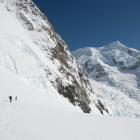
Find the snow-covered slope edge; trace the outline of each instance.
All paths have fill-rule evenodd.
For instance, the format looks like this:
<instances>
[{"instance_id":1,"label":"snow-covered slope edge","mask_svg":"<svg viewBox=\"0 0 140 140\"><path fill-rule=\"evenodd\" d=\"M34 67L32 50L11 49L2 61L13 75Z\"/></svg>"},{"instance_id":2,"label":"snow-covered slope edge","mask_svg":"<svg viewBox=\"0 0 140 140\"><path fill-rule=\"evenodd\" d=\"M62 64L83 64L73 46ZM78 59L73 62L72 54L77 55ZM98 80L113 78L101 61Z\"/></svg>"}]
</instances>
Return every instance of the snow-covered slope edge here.
<instances>
[{"instance_id":1,"label":"snow-covered slope edge","mask_svg":"<svg viewBox=\"0 0 140 140\"><path fill-rule=\"evenodd\" d=\"M113 43L112 43L103 47L97 48L86 48L80 49L72 53L75 55L75 56L80 66L82 71L88 78L96 95L102 100L109 110L113 116L130 117L136 117L140 118L140 64L140 52L137 50L127 47L118 41Z\"/></svg>"},{"instance_id":2,"label":"snow-covered slope edge","mask_svg":"<svg viewBox=\"0 0 140 140\"><path fill-rule=\"evenodd\" d=\"M94 112L103 113L107 112L107 110L98 98L94 94L88 80L86 78L80 71L73 57L69 51L68 47L64 41L55 32L53 28L49 22L47 18L36 6L31 0L0 0L0 20L1 18L0 27L0 65L5 68L15 73L26 80L28 82L34 87L41 89L46 89L46 93L47 95L48 85L52 84L59 94L63 95L65 97L74 105L79 105L84 112L89 113L91 110L90 104L92 101L92 108Z\"/></svg>"}]
</instances>

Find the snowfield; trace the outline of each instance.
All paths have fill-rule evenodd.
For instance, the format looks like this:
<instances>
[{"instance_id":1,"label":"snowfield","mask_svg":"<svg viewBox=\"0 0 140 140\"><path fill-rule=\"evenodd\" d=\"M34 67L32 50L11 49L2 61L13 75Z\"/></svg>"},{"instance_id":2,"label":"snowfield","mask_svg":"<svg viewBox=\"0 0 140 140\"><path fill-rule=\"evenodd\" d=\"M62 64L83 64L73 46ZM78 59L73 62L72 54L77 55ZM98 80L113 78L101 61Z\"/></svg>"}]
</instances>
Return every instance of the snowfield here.
<instances>
[{"instance_id":1,"label":"snowfield","mask_svg":"<svg viewBox=\"0 0 140 140\"><path fill-rule=\"evenodd\" d=\"M19 77L11 73L4 69L0 68L0 92L1 90L0 97L0 140L139 140L140 138L139 132L140 128L140 120L134 119L129 119L123 118L125 119L98 116L91 114L85 115L87 114L82 113L80 109L74 107L60 96L56 97L57 94L55 94L55 98L51 93L45 91L41 91L37 89L33 89L26 81L19 79ZM9 95L18 97L17 101L9 102L8 97ZM53 90L55 89L49 88Z\"/></svg>"},{"instance_id":2,"label":"snowfield","mask_svg":"<svg viewBox=\"0 0 140 140\"><path fill-rule=\"evenodd\" d=\"M139 130L140 130L140 119L132 119L135 115L139 116L139 103L140 99L138 86L140 87L137 81L139 81L140 71L136 71L136 75L128 73L124 76L116 67L110 66L105 62L109 59L101 59L102 56L97 49L93 49L94 53L90 53L94 55L94 64L97 64L96 70L88 78L81 71L76 62L76 60L68 49L67 45L61 37L56 33L46 17L37 7L32 0L0 0L0 81L0 140L140 140ZM137 69L140 63L131 57L130 58L127 54L124 63L126 67L135 68ZM119 88L121 84L126 87L130 86L129 90L135 90L135 94L132 95L128 92L132 98L128 98L127 92ZM117 52L114 60L118 60L118 62L114 61L115 63L122 64L122 57L118 58L118 54L125 55ZM102 75L106 77L96 81L89 78L96 76L97 73L97 79ZM101 80L108 80L110 85L106 83L97 83ZM127 118L113 118L109 115L125 117ZM137 65L132 66L127 60L128 59ZM87 61L88 57L82 57L83 62ZM109 56L106 50L103 57ZM9 101L9 95L13 98L12 102ZM89 54L89 50L86 50L86 54ZM111 85L113 83L117 84L115 86ZM139 53L134 50L136 55ZM126 79L129 75L130 80ZM14 100L16 96L18 100ZM107 70L109 74L106 73Z\"/></svg>"}]
</instances>

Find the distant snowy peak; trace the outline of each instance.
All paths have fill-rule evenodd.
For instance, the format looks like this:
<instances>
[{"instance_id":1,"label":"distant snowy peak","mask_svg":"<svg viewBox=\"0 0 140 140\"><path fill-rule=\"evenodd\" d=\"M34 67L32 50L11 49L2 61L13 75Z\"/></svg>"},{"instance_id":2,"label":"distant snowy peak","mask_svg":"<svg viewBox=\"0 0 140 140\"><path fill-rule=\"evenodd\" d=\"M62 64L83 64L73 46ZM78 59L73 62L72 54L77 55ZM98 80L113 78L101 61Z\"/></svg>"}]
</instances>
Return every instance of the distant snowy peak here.
<instances>
[{"instance_id":1,"label":"distant snowy peak","mask_svg":"<svg viewBox=\"0 0 140 140\"><path fill-rule=\"evenodd\" d=\"M117 42L113 42L107 45L97 48L93 47L89 47L81 48L73 52L73 55L74 53L76 57L79 55L84 55L87 56L85 55L90 56L95 55L95 53L97 53L99 51L105 51L120 50L124 50L131 49L129 48L123 44L119 41L115 41Z\"/></svg>"},{"instance_id":2,"label":"distant snowy peak","mask_svg":"<svg viewBox=\"0 0 140 140\"><path fill-rule=\"evenodd\" d=\"M107 47L111 47L118 48L116 47L120 48L118 47L122 48L126 47L124 44L119 41L115 41L117 42L113 42L108 45L105 46Z\"/></svg>"},{"instance_id":3,"label":"distant snowy peak","mask_svg":"<svg viewBox=\"0 0 140 140\"><path fill-rule=\"evenodd\" d=\"M105 46L97 48L87 47L89 48L82 48L75 51L73 53L83 73L88 77L97 96L104 100L104 102L108 108L111 108L111 112L116 116L134 116L132 117L140 116L140 51L130 48L117 41ZM118 103L118 106L115 105ZM116 109L113 108L116 107Z\"/></svg>"},{"instance_id":4,"label":"distant snowy peak","mask_svg":"<svg viewBox=\"0 0 140 140\"><path fill-rule=\"evenodd\" d=\"M79 49L73 52L76 58L84 60L86 56L90 56L92 60L94 57L96 60L100 60L104 62L109 64L110 65L115 65L119 67L120 68L129 70L133 70L138 68L139 67L140 59L140 51L136 50L137 49L130 48L123 44L118 41L117 41L108 45L102 46L104 47L94 48L90 47L84 48ZM82 57L79 57L80 56ZM88 58L89 60L89 57ZM99 59L96 59L97 58Z\"/></svg>"},{"instance_id":5,"label":"distant snowy peak","mask_svg":"<svg viewBox=\"0 0 140 140\"><path fill-rule=\"evenodd\" d=\"M106 62L113 65L117 65L120 68L122 69L133 70L137 69L139 67L140 59L140 53L139 51L128 47L117 41L118 42L111 43L111 44L104 47L99 48L99 50L101 54L104 58L108 59L107 61L109 62Z\"/></svg>"},{"instance_id":6,"label":"distant snowy peak","mask_svg":"<svg viewBox=\"0 0 140 140\"><path fill-rule=\"evenodd\" d=\"M132 53L136 53L137 54L138 53L139 55L140 51L133 48L131 48L124 44L119 41L115 41L117 42L113 42L109 44L104 46L103 48L107 48L105 49L109 48L107 49L111 48L109 49L113 48L111 49L117 49L129 52L132 51ZM101 46L101 48L102 48L102 47Z\"/></svg>"}]
</instances>

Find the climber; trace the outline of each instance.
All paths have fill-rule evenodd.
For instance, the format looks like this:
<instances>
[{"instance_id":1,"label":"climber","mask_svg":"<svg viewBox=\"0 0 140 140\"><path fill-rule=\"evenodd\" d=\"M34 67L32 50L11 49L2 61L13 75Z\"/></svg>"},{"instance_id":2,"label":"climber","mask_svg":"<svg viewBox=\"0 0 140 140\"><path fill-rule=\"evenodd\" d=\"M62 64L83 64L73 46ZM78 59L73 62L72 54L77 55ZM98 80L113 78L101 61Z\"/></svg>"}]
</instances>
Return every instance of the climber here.
<instances>
[{"instance_id":1,"label":"climber","mask_svg":"<svg viewBox=\"0 0 140 140\"><path fill-rule=\"evenodd\" d=\"M12 96L9 96L9 100L11 104L12 101Z\"/></svg>"},{"instance_id":2,"label":"climber","mask_svg":"<svg viewBox=\"0 0 140 140\"><path fill-rule=\"evenodd\" d=\"M17 95L15 98L15 101L17 101Z\"/></svg>"}]
</instances>

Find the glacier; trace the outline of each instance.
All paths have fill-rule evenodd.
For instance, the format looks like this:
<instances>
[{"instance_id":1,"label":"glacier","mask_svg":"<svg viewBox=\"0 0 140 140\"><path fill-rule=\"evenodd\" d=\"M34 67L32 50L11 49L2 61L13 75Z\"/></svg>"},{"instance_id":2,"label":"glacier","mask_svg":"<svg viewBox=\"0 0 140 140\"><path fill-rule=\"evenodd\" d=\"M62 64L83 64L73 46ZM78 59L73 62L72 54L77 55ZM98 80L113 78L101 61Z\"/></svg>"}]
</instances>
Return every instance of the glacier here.
<instances>
[{"instance_id":1,"label":"glacier","mask_svg":"<svg viewBox=\"0 0 140 140\"><path fill-rule=\"evenodd\" d=\"M130 48L118 41L117 41L107 45L97 48L92 47L82 48L75 51L73 53L77 60L80 66L82 71L88 78L90 82L95 93L100 99L107 107L112 116L121 117L127 117L140 118L140 86L139 88L140 82L140 51Z\"/></svg>"}]
</instances>

